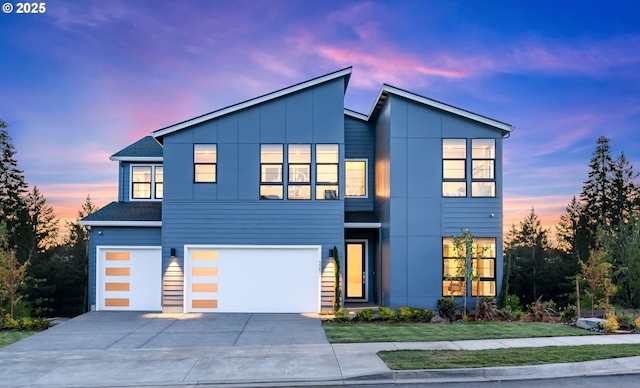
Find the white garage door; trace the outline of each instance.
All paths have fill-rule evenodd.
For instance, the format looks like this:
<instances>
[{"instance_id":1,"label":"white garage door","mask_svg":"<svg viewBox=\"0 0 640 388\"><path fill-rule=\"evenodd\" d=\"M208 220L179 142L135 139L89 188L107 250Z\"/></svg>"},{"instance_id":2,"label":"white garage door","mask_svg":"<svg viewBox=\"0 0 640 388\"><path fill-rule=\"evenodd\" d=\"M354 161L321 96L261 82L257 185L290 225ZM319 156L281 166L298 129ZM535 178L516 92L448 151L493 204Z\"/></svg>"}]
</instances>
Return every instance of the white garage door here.
<instances>
[{"instance_id":1,"label":"white garage door","mask_svg":"<svg viewBox=\"0 0 640 388\"><path fill-rule=\"evenodd\" d=\"M286 313L320 312L320 280L321 246L185 246L185 312L257 312Z\"/></svg>"},{"instance_id":2,"label":"white garage door","mask_svg":"<svg viewBox=\"0 0 640 388\"><path fill-rule=\"evenodd\" d=\"M97 310L124 310L147 311L161 311L161 278L162 256L161 247L98 247L97 255L98 259L97 280Z\"/></svg>"}]
</instances>

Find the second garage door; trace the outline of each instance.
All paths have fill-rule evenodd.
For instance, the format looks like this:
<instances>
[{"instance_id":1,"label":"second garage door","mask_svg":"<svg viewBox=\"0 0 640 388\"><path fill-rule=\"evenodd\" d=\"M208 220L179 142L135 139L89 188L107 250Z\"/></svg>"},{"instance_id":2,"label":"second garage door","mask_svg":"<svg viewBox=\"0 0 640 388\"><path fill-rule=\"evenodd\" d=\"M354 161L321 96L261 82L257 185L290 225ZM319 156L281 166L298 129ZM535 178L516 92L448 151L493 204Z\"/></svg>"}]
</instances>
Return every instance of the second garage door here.
<instances>
[{"instance_id":1,"label":"second garage door","mask_svg":"<svg viewBox=\"0 0 640 388\"><path fill-rule=\"evenodd\" d=\"M320 280L321 246L215 246L185 246L185 312L226 312L287 313L320 312Z\"/></svg>"}]
</instances>

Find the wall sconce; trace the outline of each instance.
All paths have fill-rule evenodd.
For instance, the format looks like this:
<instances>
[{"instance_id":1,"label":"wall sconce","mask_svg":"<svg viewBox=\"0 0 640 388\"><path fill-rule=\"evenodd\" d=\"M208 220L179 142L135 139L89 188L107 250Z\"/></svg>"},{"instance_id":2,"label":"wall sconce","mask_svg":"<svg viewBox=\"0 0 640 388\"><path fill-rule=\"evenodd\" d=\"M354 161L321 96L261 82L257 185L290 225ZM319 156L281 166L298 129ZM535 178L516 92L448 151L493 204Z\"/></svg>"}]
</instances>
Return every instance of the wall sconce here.
<instances>
[{"instance_id":1,"label":"wall sconce","mask_svg":"<svg viewBox=\"0 0 640 388\"><path fill-rule=\"evenodd\" d=\"M176 248L171 248L170 250L170 254L171 258L175 258L176 256Z\"/></svg>"}]
</instances>

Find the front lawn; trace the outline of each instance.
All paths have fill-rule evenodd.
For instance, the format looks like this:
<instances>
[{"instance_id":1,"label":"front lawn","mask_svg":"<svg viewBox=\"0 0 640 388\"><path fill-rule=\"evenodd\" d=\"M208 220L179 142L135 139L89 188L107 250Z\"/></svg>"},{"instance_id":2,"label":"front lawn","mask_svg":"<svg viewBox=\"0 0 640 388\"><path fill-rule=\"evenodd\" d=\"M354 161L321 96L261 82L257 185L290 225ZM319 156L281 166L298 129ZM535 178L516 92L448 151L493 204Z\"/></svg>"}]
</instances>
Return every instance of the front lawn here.
<instances>
[{"instance_id":1,"label":"front lawn","mask_svg":"<svg viewBox=\"0 0 640 388\"><path fill-rule=\"evenodd\" d=\"M503 366L512 366L535 365L551 363L579 362L623 357L640 356L640 344L621 344L619 345L591 345L524 348L491 349L487 350L413 350L381 351L377 354L391 369L398 370L432 369L477 368Z\"/></svg>"},{"instance_id":2,"label":"front lawn","mask_svg":"<svg viewBox=\"0 0 640 388\"><path fill-rule=\"evenodd\" d=\"M28 337L38 332L34 331L4 331L0 333L0 348L4 347Z\"/></svg>"},{"instance_id":3,"label":"front lawn","mask_svg":"<svg viewBox=\"0 0 640 388\"><path fill-rule=\"evenodd\" d=\"M522 338L594 335L600 335L597 333L561 324L553 323L520 322L457 322L452 324L404 323L376 323L364 324L342 323L325 323L323 327L330 343L400 342L449 341L462 340L487 339Z\"/></svg>"}]
</instances>

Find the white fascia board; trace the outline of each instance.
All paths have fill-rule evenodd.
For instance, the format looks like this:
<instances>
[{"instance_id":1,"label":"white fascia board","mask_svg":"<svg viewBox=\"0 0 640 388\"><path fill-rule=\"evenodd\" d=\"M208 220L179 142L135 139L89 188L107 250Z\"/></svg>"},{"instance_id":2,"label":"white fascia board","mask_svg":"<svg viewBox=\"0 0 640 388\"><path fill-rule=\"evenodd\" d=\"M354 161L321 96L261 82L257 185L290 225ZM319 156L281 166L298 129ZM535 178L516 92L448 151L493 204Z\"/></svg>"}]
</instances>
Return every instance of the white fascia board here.
<instances>
[{"instance_id":1,"label":"white fascia board","mask_svg":"<svg viewBox=\"0 0 640 388\"><path fill-rule=\"evenodd\" d=\"M115 161L120 161L141 162L163 162L163 158L161 157L125 157L127 156L120 157L116 157L112 156L111 155L110 160Z\"/></svg>"},{"instance_id":2,"label":"white fascia board","mask_svg":"<svg viewBox=\"0 0 640 388\"><path fill-rule=\"evenodd\" d=\"M107 227L162 227L162 221L84 221L80 220L79 224L84 226Z\"/></svg>"},{"instance_id":3,"label":"white fascia board","mask_svg":"<svg viewBox=\"0 0 640 388\"><path fill-rule=\"evenodd\" d=\"M466 118L488 125L507 132L511 132L515 129L512 125L496 120L456 107L434 100L422 96L385 84L384 83L369 115L370 117L376 107L377 103L385 92L389 93L429 106Z\"/></svg>"},{"instance_id":4,"label":"white fascia board","mask_svg":"<svg viewBox=\"0 0 640 388\"><path fill-rule=\"evenodd\" d=\"M381 224L380 222L376 223L365 223L367 222L355 223L357 222L351 223L345 222L344 225L345 228L370 228L377 229L381 228Z\"/></svg>"},{"instance_id":5,"label":"white fascia board","mask_svg":"<svg viewBox=\"0 0 640 388\"><path fill-rule=\"evenodd\" d=\"M344 114L347 116L364 121L368 121L369 120L369 116L346 108L344 110Z\"/></svg>"},{"instance_id":6,"label":"white fascia board","mask_svg":"<svg viewBox=\"0 0 640 388\"><path fill-rule=\"evenodd\" d=\"M155 139L191 126L244 109L290 94L351 74L353 68L349 67L342 70L332 73L295 85L237 104L189 120L152 132L152 135Z\"/></svg>"}]
</instances>

